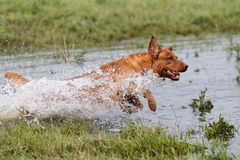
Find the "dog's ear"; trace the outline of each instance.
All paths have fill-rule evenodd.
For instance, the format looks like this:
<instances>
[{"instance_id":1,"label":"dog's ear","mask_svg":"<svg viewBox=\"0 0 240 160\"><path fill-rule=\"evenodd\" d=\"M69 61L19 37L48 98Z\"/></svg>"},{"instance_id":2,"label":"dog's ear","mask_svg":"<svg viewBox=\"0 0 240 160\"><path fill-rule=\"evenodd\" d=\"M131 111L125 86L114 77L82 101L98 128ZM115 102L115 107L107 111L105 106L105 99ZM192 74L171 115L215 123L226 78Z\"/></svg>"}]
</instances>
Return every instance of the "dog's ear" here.
<instances>
[{"instance_id":1,"label":"dog's ear","mask_svg":"<svg viewBox=\"0 0 240 160\"><path fill-rule=\"evenodd\" d=\"M171 52L173 50L172 47L172 46L168 48Z\"/></svg>"},{"instance_id":2,"label":"dog's ear","mask_svg":"<svg viewBox=\"0 0 240 160\"><path fill-rule=\"evenodd\" d=\"M148 51L155 59L158 55L158 53L160 50L161 49L158 43L156 38L153 36L152 36L149 44Z\"/></svg>"}]
</instances>

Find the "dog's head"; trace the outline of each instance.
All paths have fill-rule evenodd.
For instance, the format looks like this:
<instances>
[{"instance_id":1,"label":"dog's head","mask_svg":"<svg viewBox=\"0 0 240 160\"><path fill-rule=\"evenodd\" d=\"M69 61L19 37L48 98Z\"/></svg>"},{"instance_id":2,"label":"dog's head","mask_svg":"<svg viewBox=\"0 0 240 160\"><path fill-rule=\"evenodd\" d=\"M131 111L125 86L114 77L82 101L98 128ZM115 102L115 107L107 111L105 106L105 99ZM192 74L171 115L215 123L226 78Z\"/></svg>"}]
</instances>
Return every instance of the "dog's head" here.
<instances>
[{"instance_id":1,"label":"dog's head","mask_svg":"<svg viewBox=\"0 0 240 160\"><path fill-rule=\"evenodd\" d=\"M182 62L181 62L172 50L172 47L166 48L161 48L158 43L155 37L152 36L151 40L149 44L148 53L149 54L152 56L153 62L152 68L154 73L157 73L160 77L164 77L169 78L173 80L179 80L180 75L179 72L185 72L189 66Z\"/></svg>"}]
</instances>

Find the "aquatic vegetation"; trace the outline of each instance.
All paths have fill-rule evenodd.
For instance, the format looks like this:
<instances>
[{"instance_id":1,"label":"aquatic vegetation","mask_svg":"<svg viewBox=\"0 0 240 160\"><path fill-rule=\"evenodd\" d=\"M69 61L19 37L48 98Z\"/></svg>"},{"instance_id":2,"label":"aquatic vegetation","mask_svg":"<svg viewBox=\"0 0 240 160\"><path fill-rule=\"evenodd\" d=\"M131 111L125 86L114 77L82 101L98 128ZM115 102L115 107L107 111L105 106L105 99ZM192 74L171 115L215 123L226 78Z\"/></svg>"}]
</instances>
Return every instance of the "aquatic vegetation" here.
<instances>
[{"instance_id":1,"label":"aquatic vegetation","mask_svg":"<svg viewBox=\"0 0 240 160\"><path fill-rule=\"evenodd\" d=\"M235 79L239 86L240 84L240 75L238 75L238 77L237 75Z\"/></svg>"},{"instance_id":2,"label":"aquatic vegetation","mask_svg":"<svg viewBox=\"0 0 240 160\"><path fill-rule=\"evenodd\" d=\"M67 46L66 38L67 37L63 36L63 48L56 44L56 42L54 34L53 35L53 41L54 51L51 53L53 53L53 57L56 61L60 59L64 60L65 63L69 63L69 59L72 53L70 52L74 50L75 50L75 46L73 43L72 46L68 45Z\"/></svg>"},{"instance_id":3,"label":"aquatic vegetation","mask_svg":"<svg viewBox=\"0 0 240 160\"><path fill-rule=\"evenodd\" d=\"M236 61L239 62L240 60L240 44L239 43L234 45L235 44L230 43L230 45L229 50L233 52L233 51L236 52Z\"/></svg>"},{"instance_id":4,"label":"aquatic vegetation","mask_svg":"<svg viewBox=\"0 0 240 160\"><path fill-rule=\"evenodd\" d=\"M194 55L195 58L199 57L199 53L197 52L195 52Z\"/></svg>"},{"instance_id":5,"label":"aquatic vegetation","mask_svg":"<svg viewBox=\"0 0 240 160\"><path fill-rule=\"evenodd\" d=\"M198 98L199 99L192 99L192 103L190 105L194 110L194 112L197 108L200 113L210 112L213 107L214 107L211 101L209 100L205 100L205 97L207 89L203 89L205 90L201 90L200 94Z\"/></svg>"},{"instance_id":6,"label":"aquatic vegetation","mask_svg":"<svg viewBox=\"0 0 240 160\"><path fill-rule=\"evenodd\" d=\"M87 52L81 51L83 52L78 52L74 57L74 62L76 62L78 64L83 64L83 58L86 53Z\"/></svg>"},{"instance_id":7,"label":"aquatic vegetation","mask_svg":"<svg viewBox=\"0 0 240 160\"><path fill-rule=\"evenodd\" d=\"M234 51L238 53L239 55L240 53L240 44L237 44L233 45L233 44L228 48L232 51Z\"/></svg>"},{"instance_id":8,"label":"aquatic vegetation","mask_svg":"<svg viewBox=\"0 0 240 160\"><path fill-rule=\"evenodd\" d=\"M232 41L232 40L231 38L230 45L229 47L228 47L231 52L230 57L231 58L234 56L236 56L235 59L236 57L236 61L238 62L239 65L240 59L240 43L238 43L234 45ZM235 78L235 80L239 86L240 84L240 68L238 65L236 68L238 72L238 74ZM236 55L232 53L234 53L235 51Z\"/></svg>"},{"instance_id":9,"label":"aquatic vegetation","mask_svg":"<svg viewBox=\"0 0 240 160\"><path fill-rule=\"evenodd\" d=\"M205 127L205 136L209 139L217 139L215 138L226 141L234 137L234 132L235 134L236 130L234 126L235 125L229 124L220 114L219 120L217 122L209 123L208 126Z\"/></svg>"},{"instance_id":10,"label":"aquatic vegetation","mask_svg":"<svg viewBox=\"0 0 240 160\"><path fill-rule=\"evenodd\" d=\"M200 72L200 70L201 69L198 68L194 69L194 72Z\"/></svg>"},{"instance_id":11,"label":"aquatic vegetation","mask_svg":"<svg viewBox=\"0 0 240 160\"><path fill-rule=\"evenodd\" d=\"M238 85L240 85L240 68L238 67L236 67L238 71L238 74L235 79Z\"/></svg>"}]
</instances>

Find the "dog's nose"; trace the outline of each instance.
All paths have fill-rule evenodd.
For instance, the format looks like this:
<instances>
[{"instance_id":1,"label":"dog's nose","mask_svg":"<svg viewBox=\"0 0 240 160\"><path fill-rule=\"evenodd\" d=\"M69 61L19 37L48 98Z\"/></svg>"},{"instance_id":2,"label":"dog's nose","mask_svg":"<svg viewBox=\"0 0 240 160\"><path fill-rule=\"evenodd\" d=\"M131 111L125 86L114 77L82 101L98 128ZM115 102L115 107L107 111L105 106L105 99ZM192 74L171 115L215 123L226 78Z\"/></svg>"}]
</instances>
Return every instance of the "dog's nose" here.
<instances>
[{"instance_id":1,"label":"dog's nose","mask_svg":"<svg viewBox=\"0 0 240 160\"><path fill-rule=\"evenodd\" d=\"M188 65L184 64L184 68L183 72L184 72L188 69Z\"/></svg>"}]
</instances>

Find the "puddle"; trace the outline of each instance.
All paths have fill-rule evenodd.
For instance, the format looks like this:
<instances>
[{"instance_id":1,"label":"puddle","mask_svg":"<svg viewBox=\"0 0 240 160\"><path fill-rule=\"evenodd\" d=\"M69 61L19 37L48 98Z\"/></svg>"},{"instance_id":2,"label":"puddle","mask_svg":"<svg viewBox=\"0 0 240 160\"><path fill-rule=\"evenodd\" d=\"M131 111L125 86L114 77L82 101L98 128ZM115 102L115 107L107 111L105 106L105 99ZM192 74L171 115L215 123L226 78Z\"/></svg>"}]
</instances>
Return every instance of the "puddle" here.
<instances>
[{"instance_id":1,"label":"puddle","mask_svg":"<svg viewBox=\"0 0 240 160\"><path fill-rule=\"evenodd\" d=\"M67 78L76 76L96 68L101 64L123 56L127 54L147 50L145 49L131 49L131 46L120 46L109 49L95 49L83 51L79 50L72 51L70 58L70 63L66 64L63 60L54 60L52 52L19 55L14 57L0 57L0 75L3 75L4 71L9 70L21 73L34 81L16 91L12 86L1 77L0 82L0 119L15 117L22 110L26 109L35 112L40 116L47 116L55 114L62 115L68 115L75 114L78 116L84 116L88 118L100 119L107 124L111 121L111 125L118 126L112 130L117 130L121 123L127 119L131 119L137 122L143 122L148 125L161 125L169 128L173 130L185 131L190 128L199 130L199 126L217 120L220 114L239 129L240 115L240 87L234 79L239 74L235 66L240 66L234 56L234 52L231 57L229 49L231 43L240 43L240 37L236 36L231 39L223 36L214 36L199 39L187 38L168 40L168 43L162 41L163 46L174 45L174 51L189 67L188 71L181 75L180 81L176 81L157 79L150 73L146 79L140 79L140 83L144 85L153 79L153 83L150 87L157 101L158 107L155 113L151 112L144 102L144 109L130 115L122 112L119 106L111 102L106 95L102 96L103 101L99 104L88 103L94 100L94 96L90 101L87 97L80 105L76 99L82 93L76 92L69 92L68 87L70 87L67 81L60 81ZM214 107L210 113L206 113L205 117L200 117L198 113L194 113L192 109L189 105L193 98L197 98L200 92L203 88L208 88L207 97L213 102ZM237 132L235 137L230 142L230 151L235 152L240 150L240 137ZM68 100L63 102L59 99L53 98L47 103L42 103L49 94L59 94ZM95 84L100 83L90 79L84 79L77 82L71 82L78 86ZM111 90L101 92L101 94L111 93ZM107 85L112 83L102 79ZM197 135L196 138L202 137ZM114 87L110 85L109 88Z\"/></svg>"}]
</instances>

